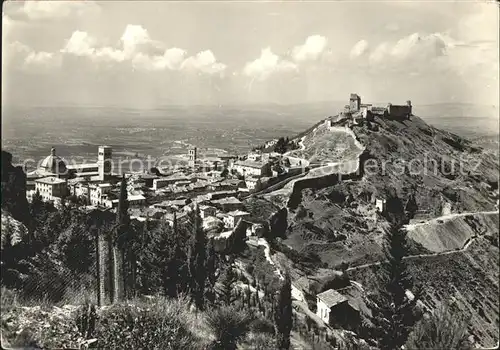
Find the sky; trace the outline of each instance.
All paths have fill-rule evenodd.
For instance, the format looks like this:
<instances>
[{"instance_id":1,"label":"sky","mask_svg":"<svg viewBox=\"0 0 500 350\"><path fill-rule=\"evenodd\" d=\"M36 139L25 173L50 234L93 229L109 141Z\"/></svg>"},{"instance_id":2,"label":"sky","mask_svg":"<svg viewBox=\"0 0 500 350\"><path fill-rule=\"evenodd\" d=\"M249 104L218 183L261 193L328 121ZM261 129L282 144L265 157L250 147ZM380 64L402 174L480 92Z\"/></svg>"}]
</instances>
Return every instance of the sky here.
<instances>
[{"instance_id":1,"label":"sky","mask_svg":"<svg viewBox=\"0 0 500 350\"><path fill-rule=\"evenodd\" d=\"M404 103L409 99L415 104L452 103L461 102L485 105L499 105L499 15L497 3L481 1L329 1L275 2L253 1L170 2L164 1L8 1L3 3L2 22L2 105L39 106L80 105L152 108L169 105L289 104L347 100L351 92L358 92L366 103Z\"/></svg>"}]
</instances>

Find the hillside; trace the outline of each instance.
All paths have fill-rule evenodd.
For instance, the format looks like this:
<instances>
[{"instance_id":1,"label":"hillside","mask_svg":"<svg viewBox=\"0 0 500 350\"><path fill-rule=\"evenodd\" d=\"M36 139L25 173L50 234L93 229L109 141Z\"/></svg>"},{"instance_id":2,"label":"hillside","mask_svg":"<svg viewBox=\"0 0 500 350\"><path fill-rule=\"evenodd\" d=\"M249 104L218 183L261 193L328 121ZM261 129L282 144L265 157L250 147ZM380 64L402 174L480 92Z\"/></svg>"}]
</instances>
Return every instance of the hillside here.
<instances>
[{"instance_id":1,"label":"hillside","mask_svg":"<svg viewBox=\"0 0 500 350\"><path fill-rule=\"evenodd\" d=\"M352 127L359 141L366 149L364 153L365 160L360 163L365 173L347 180L340 180L334 175L323 176L297 192L289 212L289 224L285 243L298 251L317 253L331 268L344 261L354 264L377 261L380 250L380 241L383 235L385 222L376 214L375 199L384 199L388 189L393 187L404 200L410 191L414 191L418 209L416 218L423 221L446 213L490 211L496 210L496 201L498 197L498 161L494 156L459 136L431 127L416 116L411 120L402 122L376 118L373 123ZM275 200L273 191L265 196L270 201L286 203L282 196L284 191L277 191ZM298 208L307 214L295 219ZM314 136L309 136L309 145L314 145ZM321 133L320 143L324 143L325 135ZM349 161L353 152L347 152Z\"/></svg>"},{"instance_id":2,"label":"hillside","mask_svg":"<svg viewBox=\"0 0 500 350\"><path fill-rule=\"evenodd\" d=\"M475 341L484 346L494 346L498 340L498 299L494 297L498 292L498 207L499 162L493 152L455 134L433 127L413 115L410 120L398 121L376 117L373 121L354 125L343 135L339 135L341 124L328 130L322 122L295 138L301 141L302 149L288 154L294 157L302 157L310 162L311 170L304 177L294 180L281 189L260 196L259 201L272 203L288 208L287 227L282 242L286 247L286 256L294 262L281 262L292 268L297 276L325 275L325 268L333 273L344 263L348 263L351 279L362 284L368 294L376 290L376 268L383 257L382 246L388 223L377 211L375 200L386 198L390 189L394 189L405 203L412 193L417 205L415 218L408 226L411 249L411 270L419 286L425 287L426 293L422 300L432 309L443 296L450 295L460 300L463 309L473 313L469 333L475 335ZM297 263L300 257L317 257L316 271ZM353 156L358 158L358 168L347 167L351 172L342 170L342 166L353 162ZM325 163L336 163L334 167L324 167ZM361 153L358 144L365 148ZM341 150L336 149L336 145L342 145Z\"/></svg>"}]
</instances>

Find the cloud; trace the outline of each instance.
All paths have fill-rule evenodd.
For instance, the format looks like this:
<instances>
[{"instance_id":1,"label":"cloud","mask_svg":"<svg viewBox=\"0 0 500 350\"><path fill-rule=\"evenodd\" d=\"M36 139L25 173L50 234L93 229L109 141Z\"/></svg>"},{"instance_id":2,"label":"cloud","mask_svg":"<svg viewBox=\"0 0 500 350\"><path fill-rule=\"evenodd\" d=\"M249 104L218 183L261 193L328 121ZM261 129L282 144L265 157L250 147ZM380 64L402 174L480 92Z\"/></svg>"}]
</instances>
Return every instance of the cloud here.
<instances>
[{"instance_id":1,"label":"cloud","mask_svg":"<svg viewBox=\"0 0 500 350\"><path fill-rule=\"evenodd\" d=\"M141 53L136 54L132 61L133 67L139 69L143 69L153 71L159 71L167 69L174 70L179 70L186 54L186 51L178 48L171 48L166 50L163 55L151 56Z\"/></svg>"},{"instance_id":2,"label":"cloud","mask_svg":"<svg viewBox=\"0 0 500 350\"><path fill-rule=\"evenodd\" d=\"M221 73L226 69L226 65L221 63L217 62L214 54L210 50L206 50L198 53L196 56L191 56L181 63L181 69L192 70L203 72L208 74L212 74Z\"/></svg>"},{"instance_id":3,"label":"cloud","mask_svg":"<svg viewBox=\"0 0 500 350\"><path fill-rule=\"evenodd\" d=\"M447 44L444 37L437 33L422 36L417 32L399 40L392 48L390 52L391 56L397 59L417 58L420 59L430 59L444 55L446 51Z\"/></svg>"},{"instance_id":4,"label":"cloud","mask_svg":"<svg viewBox=\"0 0 500 350\"><path fill-rule=\"evenodd\" d=\"M91 57L95 54L96 50L94 46L96 42L96 40L90 36L87 32L79 31L75 31L67 41L64 47L60 52L70 54L77 56L86 56Z\"/></svg>"},{"instance_id":5,"label":"cloud","mask_svg":"<svg viewBox=\"0 0 500 350\"><path fill-rule=\"evenodd\" d=\"M152 40L149 35L148 31L140 25L132 25L127 25L121 38L124 53L127 58L131 58L138 52L154 55L159 53L163 49L161 43L157 41Z\"/></svg>"},{"instance_id":6,"label":"cloud","mask_svg":"<svg viewBox=\"0 0 500 350\"><path fill-rule=\"evenodd\" d=\"M21 68L52 68L60 66L61 62L61 58L58 54L41 51L37 52L28 46L18 41L15 41L11 43L5 44L3 50L4 56L4 60L3 64L7 66Z\"/></svg>"},{"instance_id":7,"label":"cloud","mask_svg":"<svg viewBox=\"0 0 500 350\"><path fill-rule=\"evenodd\" d=\"M139 25L127 25L120 39L120 47L98 46L97 40L85 32L79 31L75 31L67 42L61 52L65 54L88 57L91 61L98 63L99 62L114 63L129 62L134 69L150 71L179 70L194 71L207 74L215 74L225 72L226 65L217 61L215 55L211 50L207 50L200 52L194 56L186 57L188 53L184 50L176 47L164 49L164 45L160 42L152 39L146 29Z\"/></svg>"},{"instance_id":8,"label":"cloud","mask_svg":"<svg viewBox=\"0 0 500 350\"><path fill-rule=\"evenodd\" d=\"M326 37L318 35L313 35L308 37L303 45L299 45L294 47L292 51L292 56L295 62L299 62L313 60L317 60L326 47L327 41Z\"/></svg>"},{"instance_id":9,"label":"cloud","mask_svg":"<svg viewBox=\"0 0 500 350\"><path fill-rule=\"evenodd\" d=\"M385 57L389 51L389 47L388 43L383 43L379 44L370 54L369 59L370 62L375 63L381 62Z\"/></svg>"},{"instance_id":10,"label":"cloud","mask_svg":"<svg viewBox=\"0 0 500 350\"><path fill-rule=\"evenodd\" d=\"M426 35L422 35L418 33L414 33L394 42L385 42L381 43L370 53L369 58L370 63L374 64L378 64L382 62L390 63L413 62L423 62L434 59L447 54L447 49L455 44L455 41L449 37L440 33L435 33Z\"/></svg>"},{"instance_id":11,"label":"cloud","mask_svg":"<svg viewBox=\"0 0 500 350\"><path fill-rule=\"evenodd\" d=\"M53 53L46 52L40 51L42 52L37 52L31 51L25 59L24 63L29 66L33 66L51 68L60 66L61 62L61 57Z\"/></svg>"},{"instance_id":12,"label":"cloud","mask_svg":"<svg viewBox=\"0 0 500 350\"><path fill-rule=\"evenodd\" d=\"M98 14L100 11L100 7L93 1L41 1L27 0L29 1L24 1L23 6L18 9L17 14L22 17L32 20L37 20L60 19L76 15L77 16L89 16Z\"/></svg>"},{"instance_id":13,"label":"cloud","mask_svg":"<svg viewBox=\"0 0 500 350\"><path fill-rule=\"evenodd\" d=\"M363 40L358 41L353 47L350 52L350 56L351 58L355 58L360 56L364 54L368 49L369 46L367 41L363 39Z\"/></svg>"},{"instance_id":14,"label":"cloud","mask_svg":"<svg viewBox=\"0 0 500 350\"><path fill-rule=\"evenodd\" d=\"M243 74L250 77L255 78L259 80L265 80L271 75L278 72L290 72L299 70L295 63L285 60L280 59L280 57L272 52L269 47L262 50L260 57L253 61L246 64L243 70Z\"/></svg>"}]
</instances>

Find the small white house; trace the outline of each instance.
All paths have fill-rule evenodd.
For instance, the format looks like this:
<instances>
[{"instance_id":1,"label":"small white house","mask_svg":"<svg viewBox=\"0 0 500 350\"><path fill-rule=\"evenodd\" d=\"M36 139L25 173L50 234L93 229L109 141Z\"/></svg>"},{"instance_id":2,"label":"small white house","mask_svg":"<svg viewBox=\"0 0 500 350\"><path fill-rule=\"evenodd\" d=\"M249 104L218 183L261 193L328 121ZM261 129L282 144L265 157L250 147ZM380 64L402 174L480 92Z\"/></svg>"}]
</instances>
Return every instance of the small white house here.
<instances>
[{"instance_id":1,"label":"small white house","mask_svg":"<svg viewBox=\"0 0 500 350\"><path fill-rule=\"evenodd\" d=\"M332 289L330 289L317 295L317 314L325 323L330 324L332 323L332 310L340 305L342 305L349 302L343 295Z\"/></svg>"},{"instance_id":2,"label":"small white house","mask_svg":"<svg viewBox=\"0 0 500 350\"><path fill-rule=\"evenodd\" d=\"M377 209L380 213L384 213L386 209L386 200L384 199L376 199L376 203L375 204Z\"/></svg>"}]
</instances>

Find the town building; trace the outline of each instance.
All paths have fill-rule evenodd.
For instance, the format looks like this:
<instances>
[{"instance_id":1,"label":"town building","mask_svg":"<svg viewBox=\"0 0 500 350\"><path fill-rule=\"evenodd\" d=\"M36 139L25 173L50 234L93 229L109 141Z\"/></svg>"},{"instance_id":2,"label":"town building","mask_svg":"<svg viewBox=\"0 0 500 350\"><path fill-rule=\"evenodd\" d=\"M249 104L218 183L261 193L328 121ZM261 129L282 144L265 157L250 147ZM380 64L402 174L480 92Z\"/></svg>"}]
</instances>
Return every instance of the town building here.
<instances>
[{"instance_id":1,"label":"town building","mask_svg":"<svg viewBox=\"0 0 500 350\"><path fill-rule=\"evenodd\" d=\"M249 153L247 156L247 160L248 160L252 161L257 162L262 160L262 155L260 153L252 152L254 153Z\"/></svg>"},{"instance_id":2,"label":"town building","mask_svg":"<svg viewBox=\"0 0 500 350\"><path fill-rule=\"evenodd\" d=\"M30 181L45 177L74 178L85 178L90 181L102 181L107 180L110 178L112 170L112 164L111 147L107 146L99 146L98 151L98 161L95 163L69 164L63 159L56 154L56 149L52 146L50 155L43 159L37 168L33 171L27 174L27 179Z\"/></svg>"},{"instance_id":3,"label":"town building","mask_svg":"<svg viewBox=\"0 0 500 350\"><path fill-rule=\"evenodd\" d=\"M237 195L237 191L235 190L231 190L227 191L221 191L213 192L208 194L208 199L211 200L216 200L229 197L233 197Z\"/></svg>"},{"instance_id":4,"label":"town building","mask_svg":"<svg viewBox=\"0 0 500 350\"><path fill-rule=\"evenodd\" d=\"M88 194L90 198L90 204L97 207L102 206L104 206L105 200L106 202L109 198L109 194L110 194L113 187L111 184L107 183L102 183L104 184L96 184L98 185L93 184L88 187L89 194L88 192Z\"/></svg>"},{"instance_id":5,"label":"town building","mask_svg":"<svg viewBox=\"0 0 500 350\"><path fill-rule=\"evenodd\" d=\"M199 206L200 214L201 218L204 219L211 216L215 216L216 214L216 208L212 206L205 205L201 205Z\"/></svg>"},{"instance_id":6,"label":"town building","mask_svg":"<svg viewBox=\"0 0 500 350\"><path fill-rule=\"evenodd\" d=\"M245 182L246 186L250 191L259 190L259 189L261 186L261 181L259 178L251 177L247 177L246 179L245 177Z\"/></svg>"},{"instance_id":7,"label":"town building","mask_svg":"<svg viewBox=\"0 0 500 350\"><path fill-rule=\"evenodd\" d=\"M175 173L169 176L164 177L156 178L152 180L152 186L153 190L157 190L161 188L179 183L190 184L188 183L196 182L196 178L187 176L187 175L181 172L177 173Z\"/></svg>"},{"instance_id":8,"label":"town building","mask_svg":"<svg viewBox=\"0 0 500 350\"><path fill-rule=\"evenodd\" d=\"M27 174L27 179L31 179L34 180L38 178L49 177L53 177L64 178L68 177L68 170L66 162L60 157L56 153L56 148L52 147L49 155L45 158L42 161L37 168L33 171Z\"/></svg>"},{"instance_id":9,"label":"town building","mask_svg":"<svg viewBox=\"0 0 500 350\"><path fill-rule=\"evenodd\" d=\"M146 203L146 198L142 195L140 194L136 195L132 195L128 194L127 199L129 207L130 208L138 208L144 206ZM109 199L105 201L104 200L103 205L108 208L116 208L118 207L119 199Z\"/></svg>"},{"instance_id":10,"label":"town building","mask_svg":"<svg viewBox=\"0 0 500 350\"><path fill-rule=\"evenodd\" d=\"M247 212L239 210L228 212L227 215L224 219L224 224L225 222L226 227L231 228L235 227L241 219L245 219L245 218L249 217L250 214Z\"/></svg>"},{"instance_id":11,"label":"town building","mask_svg":"<svg viewBox=\"0 0 500 350\"><path fill-rule=\"evenodd\" d=\"M38 192L42 198L43 201L52 201L56 198L61 198L67 195L68 191L67 180L53 176L51 177L46 177L35 180L35 192Z\"/></svg>"},{"instance_id":12,"label":"town building","mask_svg":"<svg viewBox=\"0 0 500 350\"><path fill-rule=\"evenodd\" d=\"M270 163L266 162L258 162L250 160L244 161L237 161L233 163L232 169L244 177L249 176L257 176L255 177L267 176L271 174L271 168Z\"/></svg>"},{"instance_id":13,"label":"town building","mask_svg":"<svg viewBox=\"0 0 500 350\"><path fill-rule=\"evenodd\" d=\"M226 212L231 211L243 209L244 207L241 201L234 197L229 197L227 198L222 198L217 200L213 200L212 199L211 204L217 208Z\"/></svg>"},{"instance_id":14,"label":"town building","mask_svg":"<svg viewBox=\"0 0 500 350\"><path fill-rule=\"evenodd\" d=\"M265 148L269 148L275 146L278 140L276 139L268 141L265 144Z\"/></svg>"}]
</instances>

